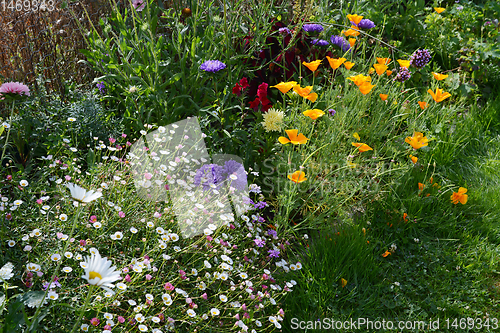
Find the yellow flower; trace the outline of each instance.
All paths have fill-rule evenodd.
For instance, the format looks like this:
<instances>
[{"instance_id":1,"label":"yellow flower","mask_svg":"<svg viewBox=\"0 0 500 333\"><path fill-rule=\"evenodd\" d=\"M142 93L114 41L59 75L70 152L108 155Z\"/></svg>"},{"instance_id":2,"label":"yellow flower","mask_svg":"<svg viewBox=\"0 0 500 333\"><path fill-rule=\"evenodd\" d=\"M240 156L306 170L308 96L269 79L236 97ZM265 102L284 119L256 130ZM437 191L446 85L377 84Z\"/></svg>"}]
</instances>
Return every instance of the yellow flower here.
<instances>
[{"instance_id":1,"label":"yellow flower","mask_svg":"<svg viewBox=\"0 0 500 333\"><path fill-rule=\"evenodd\" d=\"M375 69L372 67L371 67L368 72L369 75L373 73L374 71L375 73Z\"/></svg>"},{"instance_id":2,"label":"yellow flower","mask_svg":"<svg viewBox=\"0 0 500 333\"><path fill-rule=\"evenodd\" d=\"M274 87L278 89L283 93L285 94L296 85L297 85L297 82L293 81L288 81L290 82L280 82L279 84L272 86L271 87L271 88Z\"/></svg>"},{"instance_id":3,"label":"yellow flower","mask_svg":"<svg viewBox=\"0 0 500 333\"><path fill-rule=\"evenodd\" d=\"M284 113L283 111L278 111L273 108L271 108L263 115L264 121L261 123L266 131L268 132L273 131L281 131L281 127L283 123Z\"/></svg>"},{"instance_id":4,"label":"yellow flower","mask_svg":"<svg viewBox=\"0 0 500 333\"><path fill-rule=\"evenodd\" d=\"M346 60L343 64L346 68L346 69L350 70L355 64L355 63L347 61Z\"/></svg>"},{"instance_id":5,"label":"yellow flower","mask_svg":"<svg viewBox=\"0 0 500 333\"><path fill-rule=\"evenodd\" d=\"M426 108L427 106L427 102L419 101L418 102L419 105L422 110Z\"/></svg>"},{"instance_id":6,"label":"yellow flower","mask_svg":"<svg viewBox=\"0 0 500 333\"><path fill-rule=\"evenodd\" d=\"M360 137L358 133L356 131L353 135L353 137L357 139L359 142L360 138Z\"/></svg>"},{"instance_id":7,"label":"yellow flower","mask_svg":"<svg viewBox=\"0 0 500 333\"><path fill-rule=\"evenodd\" d=\"M357 31L357 27L353 26L349 29L346 31L342 31L343 34L348 37L355 37L359 35L360 33L361 32Z\"/></svg>"},{"instance_id":8,"label":"yellow flower","mask_svg":"<svg viewBox=\"0 0 500 333\"><path fill-rule=\"evenodd\" d=\"M300 183L308 179L305 177L305 173L302 171L295 171L293 174L289 175L288 174L288 179L289 179L295 183Z\"/></svg>"},{"instance_id":9,"label":"yellow flower","mask_svg":"<svg viewBox=\"0 0 500 333\"><path fill-rule=\"evenodd\" d=\"M352 145L359 148L357 149L361 152L365 152L373 149L366 144L364 143L360 143L352 142Z\"/></svg>"},{"instance_id":10,"label":"yellow flower","mask_svg":"<svg viewBox=\"0 0 500 333\"><path fill-rule=\"evenodd\" d=\"M289 139L284 137L279 137L279 142L283 144L291 143L295 145L298 144L306 144L309 139L306 138L302 133L298 134L298 130L296 129L292 129L294 130L286 130L287 136L288 134Z\"/></svg>"},{"instance_id":11,"label":"yellow flower","mask_svg":"<svg viewBox=\"0 0 500 333\"><path fill-rule=\"evenodd\" d=\"M364 95L368 94L372 89L376 85L372 85L368 82L362 83L359 87L360 92Z\"/></svg>"},{"instance_id":12,"label":"yellow flower","mask_svg":"<svg viewBox=\"0 0 500 333\"><path fill-rule=\"evenodd\" d=\"M349 43L352 48L355 44L356 42L356 39L354 38L349 38Z\"/></svg>"},{"instance_id":13,"label":"yellow flower","mask_svg":"<svg viewBox=\"0 0 500 333\"><path fill-rule=\"evenodd\" d=\"M341 278L341 285L343 289L347 284L347 280L343 278Z\"/></svg>"},{"instance_id":14,"label":"yellow flower","mask_svg":"<svg viewBox=\"0 0 500 333\"><path fill-rule=\"evenodd\" d=\"M445 8L439 7L434 7L434 10L439 14L443 12L444 10L445 12Z\"/></svg>"},{"instance_id":15,"label":"yellow flower","mask_svg":"<svg viewBox=\"0 0 500 333\"><path fill-rule=\"evenodd\" d=\"M328 56L326 56L327 59L332 69L334 69L334 70L341 66L347 59L346 58L342 58L334 59Z\"/></svg>"},{"instance_id":16,"label":"yellow flower","mask_svg":"<svg viewBox=\"0 0 500 333\"><path fill-rule=\"evenodd\" d=\"M312 87L313 86L308 86L303 88L298 85L298 84L293 87L294 92L295 92L300 96L305 98L313 102L315 102L318 96L316 93L311 93Z\"/></svg>"},{"instance_id":17,"label":"yellow flower","mask_svg":"<svg viewBox=\"0 0 500 333\"><path fill-rule=\"evenodd\" d=\"M314 120L324 115L325 114L322 110L316 109L311 109L303 112L304 115L309 117Z\"/></svg>"},{"instance_id":18,"label":"yellow flower","mask_svg":"<svg viewBox=\"0 0 500 333\"><path fill-rule=\"evenodd\" d=\"M366 82L370 82L371 81L371 77L369 76L365 76L361 74L358 75L349 77L346 79L352 80L358 87L364 83Z\"/></svg>"},{"instance_id":19,"label":"yellow flower","mask_svg":"<svg viewBox=\"0 0 500 333\"><path fill-rule=\"evenodd\" d=\"M388 96L388 94L379 94L379 95L382 100L383 101L387 100Z\"/></svg>"},{"instance_id":20,"label":"yellow flower","mask_svg":"<svg viewBox=\"0 0 500 333\"><path fill-rule=\"evenodd\" d=\"M423 133L419 132L414 132L414 133L413 137L407 137L405 140L405 142L411 145L414 149L418 149L424 146L427 146L428 144L428 140L424 135L423 137Z\"/></svg>"},{"instance_id":21,"label":"yellow flower","mask_svg":"<svg viewBox=\"0 0 500 333\"><path fill-rule=\"evenodd\" d=\"M453 192L453 193L450 198L451 198L453 204L458 204L459 201L462 204L466 204L468 199L468 195L466 194L467 190L466 188L460 187L458 191L459 192Z\"/></svg>"},{"instance_id":22,"label":"yellow flower","mask_svg":"<svg viewBox=\"0 0 500 333\"><path fill-rule=\"evenodd\" d=\"M315 102L316 101L318 97L317 93L312 93L308 95L305 98L311 101L311 102Z\"/></svg>"},{"instance_id":23,"label":"yellow flower","mask_svg":"<svg viewBox=\"0 0 500 333\"><path fill-rule=\"evenodd\" d=\"M428 91L436 102L440 102L451 96L452 95L447 92L443 92L443 90L439 88L436 88L436 92L434 93L430 88Z\"/></svg>"},{"instance_id":24,"label":"yellow flower","mask_svg":"<svg viewBox=\"0 0 500 333\"><path fill-rule=\"evenodd\" d=\"M321 62L321 60L317 60L308 63L304 61L305 62L301 63L313 72L316 71Z\"/></svg>"},{"instance_id":25,"label":"yellow flower","mask_svg":"<svg viewBox=\"0 0 500 333\"><path fill-rule=\"evenodd\" d=\"M375 68L376 72L378 75L382 75L387 69L388 67L387 65L379 64L374 64L373 67Z\"/></svg>"},{"instance_id":26,"label":"yellow flower","mask_svg":"<svg viewBox=\"0 0 500 333\"><path fill-rule=\"evenodd\" d=\"M397 61L401 67L406 68L408 68L410 66L410 62L411 61L407 60L398 59Z\"/></svg>"},{"instance_id":27,"label":"yellow flower","mask_svg":"<svg viewBox=\"0 0 500 333\"><path fill-rule=\"evenodd\" d=\"M378 57L376 58L378 63L384 65L388 65L391 61L391 59L389 58L380 58Z\"/></svg>"},{"instance_id":28,"label":"yellow flower","mask_svg":"<svg viewBox=\"0 0 500 333\"><path fill-rule=\"evenodd\" d=\"M411 160L414 164L416 164L418 160L418 158L410 154L409 156Z\"/></svg>"},{"instance_id":29,"label":"yellow flower","mask_svg":"<svg viewBox=\"0 0 500 333\"><path fill-rule=\"evenodd\" d=\"M447 78L448 76L448 75L436 73L432 72L433 75L436 80L442 80Z\"/></svg>"},{"instance_id":30,"label":"yellow flower","mask_svg":"<svg viewBox=\"0 0 500 333\"><path fill-rule=\"evenodd\" d=\"M388 70L387 69L386 73L389 77L393 72L394 71Z\"/></svg>"},{"instance_id":31,"label":"yellow flower","mask_svg":"<svg viewBox=\"0 0 500 333\"><path fill-rule=\"evenodd\" d=\"M351 22L357 25L358 25L363 18L363 16L360 16L356 14L350 14L348 15L347 16L347 17L349 20Z\"/></svg>"},{"instance_id":32,"label":"yellow flower","mask_svg":"<svg viewBox=\"0 0 500 333\"><path fill-rule=\"evenodd\" d=\"M357 164L350 162L352 161L347 160L347 165L351 168L353 169L356 168Z\"/></svg>"}]
</instances>

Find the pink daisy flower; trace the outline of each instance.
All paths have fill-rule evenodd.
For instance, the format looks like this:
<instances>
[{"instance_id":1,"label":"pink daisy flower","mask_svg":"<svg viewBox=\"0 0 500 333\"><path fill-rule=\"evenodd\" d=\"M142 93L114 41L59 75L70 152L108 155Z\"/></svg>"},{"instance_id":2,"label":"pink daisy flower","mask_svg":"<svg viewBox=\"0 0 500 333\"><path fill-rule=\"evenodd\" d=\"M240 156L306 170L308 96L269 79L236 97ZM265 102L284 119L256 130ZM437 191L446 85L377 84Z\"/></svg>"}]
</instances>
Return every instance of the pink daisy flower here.
<instances>
[{"instance_id":1,"label":"pink daisy flower","mask_svg":"<svg viewBox=\"0 0 500 333\"><path fill-rule=\"evenodd\" d=\"M28 86L18 82L5 82L7 83L3 83L0 87L0 94L3 93L14 93L14 94L30 96L30 92Z\"/></svg>"}]
</instances>

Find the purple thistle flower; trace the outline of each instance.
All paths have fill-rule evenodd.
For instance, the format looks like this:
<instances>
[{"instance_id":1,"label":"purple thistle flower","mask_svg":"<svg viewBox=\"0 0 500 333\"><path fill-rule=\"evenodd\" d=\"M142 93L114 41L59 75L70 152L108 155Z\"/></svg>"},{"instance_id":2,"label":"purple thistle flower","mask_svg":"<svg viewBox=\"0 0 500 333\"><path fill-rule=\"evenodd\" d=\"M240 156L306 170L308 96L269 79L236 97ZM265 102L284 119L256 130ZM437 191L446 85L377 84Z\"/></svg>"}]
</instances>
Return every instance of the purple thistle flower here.
<instances>
[{"instance_id":1,"label":"purple thistle flower","mask_svg":"<svg viewBox=\"0 0 500 333\"><path fill-rule=\"evenodd\" d=\"M269 253L269 257L273 257L278 258L280 254L280 251L278 250L269 250L268 253Z\"/></svg>"},{"instance_id":2,"label":"purple thistle flower","mask_svg":"<svg viewBox=\"0 0 500 333\"><path fill-rule=\"evenodd\" d=\"M370 29L375 27L375 23L368 19L363 19L359 22L358 26L359 28L364 29Z\"/></svg>"},{"instance_id":3,"label":"purple thistle flower","mask_svg":"<svg viewBox=\"0 0 500 333\"><path fill-rule=\"evenodd\" d=\"M419 69L422 68L430 62L431 58L431 56L429 50L425 49L421 50L418 50L414 52L410 58L410 65Z\"/></svg>"},{"instance_id":4,"label":"purple thistle flower","mask_svg":"<svg viewBox=\"0 0 500 333\"><path fill-rule=\"evenodd\" d=\"M311 23L309 24L304 24L303 27L302 27L305 32L320 32L324 30L323 26L320 24Z\"/></svg>"},{"instance_id":5,"label":"purple thistle flower","mask_svg":"<svg viewBox=\"0 0 500 333\"><path fill-rule=\"evenodd\" d=\"M330 39L332 44L333 44L341 48L342 51L345 52L349 50L351 48L349 43L346 39L341 36L337 35L332 35Z\"/></svg>"},{"instance_id":6,"label":"purple thistle flower","mask_svg":"<svg viewBox=\"0 0 500 333\"><path fill-rule=\"evenodd\" d=\"M329 42L325 40L321 39L313 39L311 42L311 44L321 46L325 46L329 45Z\"/></svg>"},{"instance_id":7,"label":"purple thistle flower","mask_svg":"<svg viewBox=\"0 0 500 333\"><path fill-rule=\"evenodd\" d=\"M226 65L222 62L218 60L207 60L209 61L205 61L200 67L201 70L208 72L217 72L221 70L226 68Z\"/></svg>"},{"instance_id":8,"label":"purple thistle flower","mask_svg":"<svg viewBox=\"0 0 500 333\"><path fill-rule=\"evenodd\" d=\"M28 86L25 85L19 82L5 82L7 83L3 83L0 87L0 94L4 94L2 93L8 94L10 93L20 95L20 96L27 95L25 96L30 96L30 92Z\"/></svg>"},{"instance_id":9,"label":"purple thistle flower","mask_svg":"<svg viewBox=\"0 0 500 333\"><path fill-rule=\"evenodd\" d=\"M403 82L404 82L411 78L411 74L409 70L407 68L403 67L402 66L399 70L399 71L394 80L394 81Z\"/></svg>"}]
</instances>

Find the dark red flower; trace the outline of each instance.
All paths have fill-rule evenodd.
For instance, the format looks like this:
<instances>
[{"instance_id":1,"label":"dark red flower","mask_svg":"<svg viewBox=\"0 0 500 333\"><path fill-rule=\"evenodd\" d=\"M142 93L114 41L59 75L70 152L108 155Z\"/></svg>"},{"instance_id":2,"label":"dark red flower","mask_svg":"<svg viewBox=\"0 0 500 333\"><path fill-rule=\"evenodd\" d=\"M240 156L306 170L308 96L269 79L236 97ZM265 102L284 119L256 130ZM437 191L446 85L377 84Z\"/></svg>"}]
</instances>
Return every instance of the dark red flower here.
<instances>
[{"instance_id":1,"label":"dark red flower","mask_svg":"<svg viewBox=\"0 0 500 333\"><path fill-rule=\"evenodd\" d=\"M244 90L249 87L248 81L246 77L243 77L232 89L233 94L235 94L238 96L240 96L243 90Z\"/></svg>"}]
</instances>

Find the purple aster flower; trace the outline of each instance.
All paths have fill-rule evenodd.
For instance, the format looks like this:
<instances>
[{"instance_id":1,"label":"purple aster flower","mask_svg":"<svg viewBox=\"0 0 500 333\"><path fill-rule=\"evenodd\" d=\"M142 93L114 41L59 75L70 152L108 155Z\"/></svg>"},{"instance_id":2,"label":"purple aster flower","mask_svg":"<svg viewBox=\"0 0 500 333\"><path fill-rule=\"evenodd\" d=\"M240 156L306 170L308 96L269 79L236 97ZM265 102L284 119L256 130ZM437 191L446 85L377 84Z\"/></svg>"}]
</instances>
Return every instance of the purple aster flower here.
<instances>
[{"instance_id":1,"label":"purple aster flower","mask_svg":"<svg viewBox=\"0 0 500 333\"><path fill-rule=\"evenodd\" d=\"M3 83L0 87L0 94L4 94L2 93L9 94L9 93L16 94L21 96L25 95L30 97L30 92L28 86L18 82L5 82L7 83Z\"/></svg>"},{"instance_id":2,"label":"purple aster flower","mask_svg":"<svg viewBox=\"0 0 500 333\"><path fill-rule=\"evenodd\" d=\"M229 160L225 162L223 169L223 176L230 179L228 180L232 186L239 190L244 190L247 184L247 176L243 165L233 160ZM236 176L236 179L230 178L231 175Z\"/></svg>"},{"instance_id":3,"label":"purple aster flower","mask_svg":"<svg viewBox=\"0 0 500 333\"><path fill-rule=\"evenodd\" d=\"M311 42L311 44L321 46L325 46L329 45L329 42L325 40L321 39L313 39Z\"/></svg>"},{"instance_id":4,"label":"purple aster flower","mask_svg":"<svg viewBox=\"0 0 500 333\"><path fill-rule=\"evenodd\" d=\"M214 164L205 164L201 168L197 170L196 174L194 177L194 185L198 186L202 185L204 190L209 190L214 184L217 188L225 179L223 176L223 169L221 166Z\"/></svg>"},{"instance_id":5,"label":"purple aster flower","mask_svg":"<svg viewBox=\"0 0 500 333\"><path fill-rule=\"evenodd\" d=\"M303 26L303 30L306 32L320 32L324 30L323 26L320 24L311 23L309 24L304 24Z\"/></svg>"},{"instance_id":6,"label":"purple aster flower","mask_svg":"<svg viewBox=\"0 0 500 333\"><path fill-rule=\"evenodd\" d=\"M411 78L411 74L409 70L407 68L403 67L402 66L399 70L399 71L394 80L394 81L403 82Z\"/></svg>"},{"instance_id":7,"label":"purple aster flower","mask_svg":"<svg viewBox=\"0 0 500 333\"><path fill-rule=\"evenodd\" d=\"M425 49L421 50L418 50L414 52L410 58L410 65L419 69L422 68L430 62L431 58L431 56L429 50Z\"/></svg>"},{"instance_id":8,"label":"purple aster flower","mask_svg":"<svg viewBox=\"0 0 500 333\"><path fill-rule=\"evenodd\" d=\"M97 88L98 88L100 93L102 94L104 93L105 85L103 81L97 83Z\"/></svg>"},{"instance_id":9,"label":"purple aster flower","mask_svg":"<svg viewBox=\"0 0 500 333\"><path fill-rule=\"evenodd\" d=\"M341 48L342 51L345 52L349 50L351 48L349 43L346 39L341 36L337 35L332 35L330 39L332 44L336 45Z\"/></svg>"},{"instance_id":10,"label":"purple aster flower","mask_svg":"<svg viewBox=\"0 0 500 333\"><path fill-rule=\"evenodd\" d=\"M258 239L258 238L254 240L255 244L259 247L263 247L265 245L265 241L261 239Z\"/></svg>"},{"instance_id":11,"label":"purple aster flower","mask_svg":"<svg viewBox=\"0 0 500 333\"><path fill-rule=\"evenodd\" d=\"M218 60L207 60L209 61L205 61L200 67L200 69L205 71L208 72L217 72L227 67L226 66L223 62L222 62Z\"/></svg>"},{"instance_id":12,"label":"purple aster flower","mask_svg":"<svg viewBox=\"0 0 500 333\"><path fill-rule=\"evenodd\" d=\"M278 250L269 250L268 253L269 253L269 257L273 257L278 258L280 254L280 251Z\"/></svg>"},{"instance_id":13,"label":"purple aster flower","mask_svg":"<svg viewBox=\"0 0 500 333\"><path fill-rule=\"evenodd\" d=\"M358 26L359 28L366 29L370 29L375 27L375 23L368 19L363 19L359 22Z\"/></svg>"},{"instance_id":14,"label":"purple aster flower","mask_svg":"<svg viewBox=\"0 0 500 333\"><path fill-rule=\"evenodd\" d=\"M268 235L273 237L273 238L277 237L277 231L273 230L274 229L269 229L268 231Z\"/></svg>"},{"instance_id":15,"label":"purple aster flower","mask_svg":"<svg viewBox=\"0 0 500 333\"><path fill-rule=\"evenodd\" d=\"M291 34L291 33L290 29L286 27L279 28L279 33L285 36Z\"/></svg>"},{"instance_id":16,"label":"purple aster flower","mask_svg":"<svg viewBox=\"0 0 500 333\"><path fill-rule=\"evenodd\" d=\"M262 209L268 206L268 204L267 203L263 201L258 201L260 202L255 203L255 205L254 205L256 209Z\"/></svg>"},{"instance_id":17,"label":"purple aster flower","mask_svg":"<svg viewBox=\"0 0 500 333\"><path fill-rule=\"evenodd\" d=\"M333 109L328 109L329 114L332 116L334 116L336 113L337 112Z\"/></svg>"}]
</instances>

